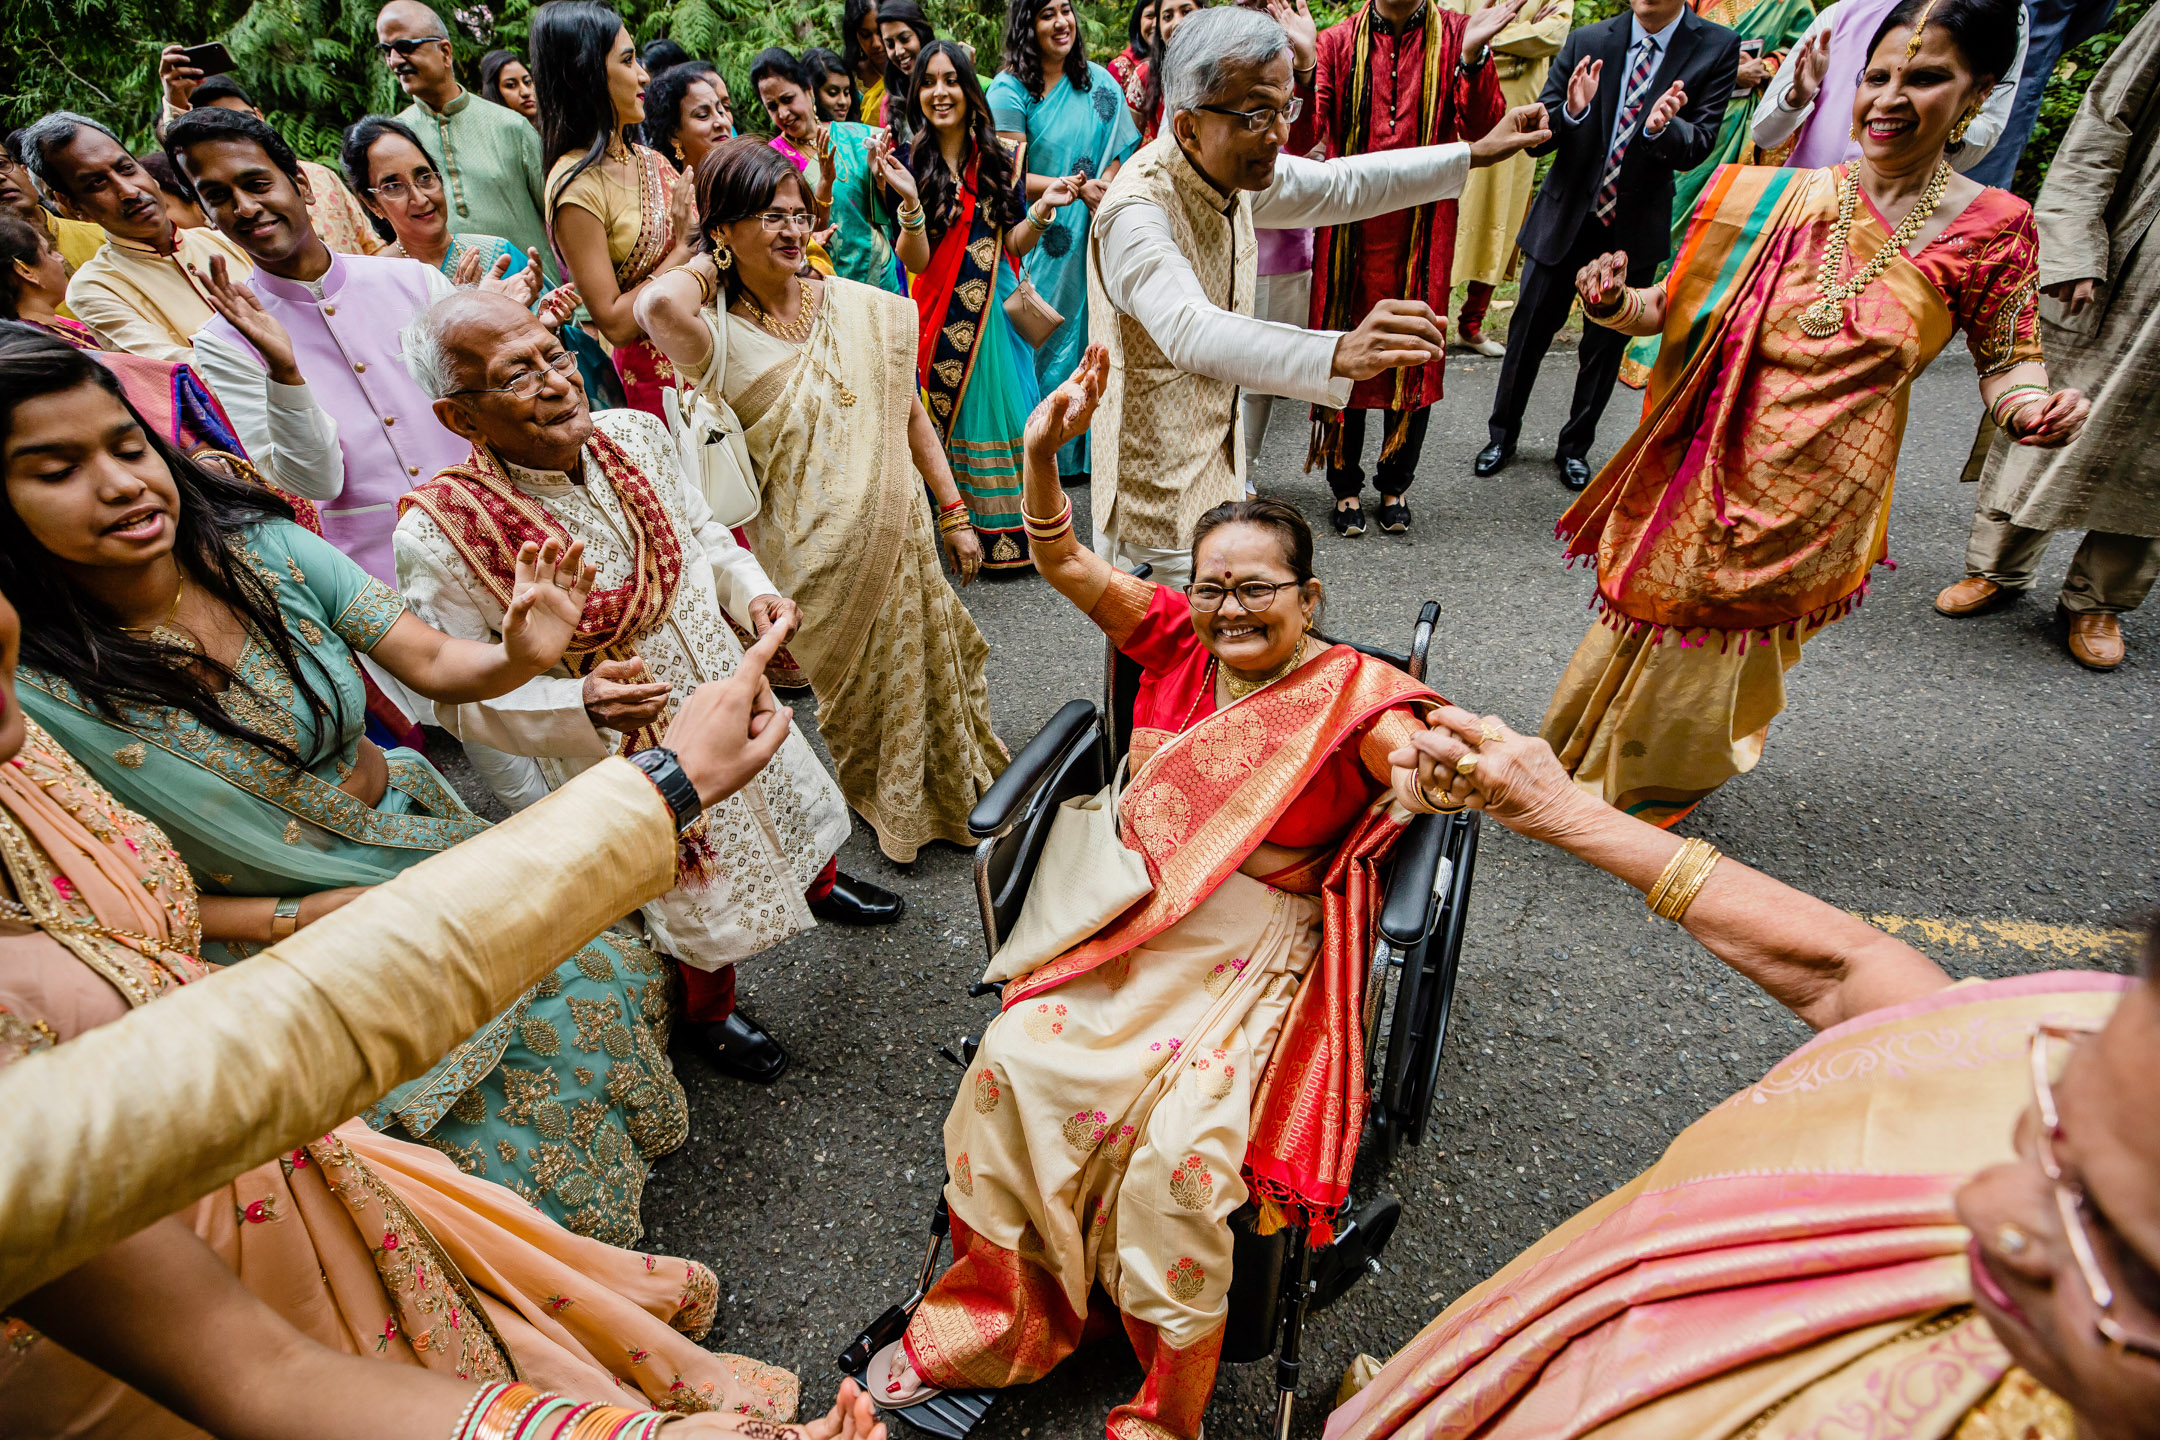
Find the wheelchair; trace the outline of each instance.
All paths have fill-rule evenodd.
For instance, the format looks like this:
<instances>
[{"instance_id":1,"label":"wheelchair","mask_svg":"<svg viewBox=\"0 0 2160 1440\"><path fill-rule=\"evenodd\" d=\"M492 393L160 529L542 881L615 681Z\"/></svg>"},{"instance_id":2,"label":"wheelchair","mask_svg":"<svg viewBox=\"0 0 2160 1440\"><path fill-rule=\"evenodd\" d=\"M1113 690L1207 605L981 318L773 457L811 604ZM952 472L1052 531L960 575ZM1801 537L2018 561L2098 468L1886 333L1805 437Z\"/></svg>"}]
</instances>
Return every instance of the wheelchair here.
<instances>
[{"instance_id":1,"label":"wheelchair","mask_svg":"<svg viewBox=\"0 0 2160 1440\"><path fill-rule=\"evenodd\" d=\"M1367 982L1364 1024L1369 1105L1351 1195L1332 1244L1316 1250L1298 1225L1262 1237L1256 1230L1257 1208L1250 1202L1232 1215L1233 1261L1222 1362L1248 1363L1274 1356L1278 1396L1273 1435L1288 1440L1298 1384L1303 1323L1374 1272L1401 1216L1401 1201L1374 1188L1403 1144L1420 1144L1427 1129L1452 1004L1482 817L1466 812L1415 816L1395 846ZM1129 745L1140 667L1106 643L1103 701L1070 700L1019 752L970 814L969 829L977 839L974 873L987 953L993 957L1019 912L1061 803L1103 789ZM871 1357L897 1339L937 1278L950 1214L940 1191L921 1274L910 1298L888 1309L837 1356L838 1370L864 1384ZM1001 1391L947 1391L917 1406L884 1414L939 1440L963 1440L991 1409ZM1421 680L1441 606L1428 600L1417 615L1407 653L1342 641ZM971 1037L939 1053L964 1069L972 1060L978 1043ZM977 983L971 996L999 993L1001 985Z\"/></svg>"}]
</instances>

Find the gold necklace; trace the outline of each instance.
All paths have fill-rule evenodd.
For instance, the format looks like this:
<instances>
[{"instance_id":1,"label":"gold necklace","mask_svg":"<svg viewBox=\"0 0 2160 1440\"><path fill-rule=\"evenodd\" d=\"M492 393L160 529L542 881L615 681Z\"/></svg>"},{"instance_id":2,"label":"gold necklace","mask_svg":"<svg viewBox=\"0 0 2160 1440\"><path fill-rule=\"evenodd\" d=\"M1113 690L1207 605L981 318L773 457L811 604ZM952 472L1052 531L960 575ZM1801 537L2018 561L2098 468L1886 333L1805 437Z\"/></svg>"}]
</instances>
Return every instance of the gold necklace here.
<instances>
[{"instance_id":1,"label":"gold necklace","mask_svg":"<svg viewBox=\"0 0 2160 1440\"><path fill-rule=\"evenodd\" d=\"M743 291L743 301L750 311L753 320L774 335L795 344L806 343L810 335L813 321L812 311L815 295L808 281L798 275L797 281L800 288L802 315L795 321L782 321L765 311L746 285Z\"/></svg>"},{"instance_id":2,"label":"gold necklace","mask_svg":"<svg viewBox=\"0 0 2160 1440\"><path fill-rule=\"evenodd\" d=\"M186 591L185 572L181 571L174 600L167 612L159 621L147 626L123 626L119 628L128 633L153 634L169 625L175 618Z\"/></svg>"},{"instance_id":3,"label":"gold necklace","mask_svg":"<svg viewBox=\"0 0 2160 1440\"><path fill-rule=\"evenodd\" d=\"M1307 637L1301 636L1295 651L1280 667L1257 681L1242 680L1226 667L1221 670L1223 681L1233 704L1279 681L1294 671L1303 661L1307 644Z\"/></svg>"},{"instance_id":4,"label":"gold necklace","mask_svg":"<svg viewBox=\"0 0 2160 1440\"><path fill-rule=\"evenodd\" d=\"M1850 167L1840 189L1839 212L1818 271L1819 299L1801 311L1797 322L1802 331L1813 338L1829 338L1843 328L1846 303L1873 283L1903 251L1935 212L1953 172L1948 162L1940 162L1925 192L1871 259L1847 283L1839 280L1847 261L1850 234L1857 212L1860 189L1858 162Z\"/></svg>"}]
</instances>

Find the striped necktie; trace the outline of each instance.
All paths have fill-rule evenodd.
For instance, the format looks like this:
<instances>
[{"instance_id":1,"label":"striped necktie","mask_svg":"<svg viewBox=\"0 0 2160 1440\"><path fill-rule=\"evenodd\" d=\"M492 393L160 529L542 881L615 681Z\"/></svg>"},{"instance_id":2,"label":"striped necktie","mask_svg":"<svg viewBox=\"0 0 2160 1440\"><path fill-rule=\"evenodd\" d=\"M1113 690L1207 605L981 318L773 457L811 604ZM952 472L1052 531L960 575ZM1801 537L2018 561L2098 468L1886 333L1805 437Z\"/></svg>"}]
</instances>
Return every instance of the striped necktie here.
<instances>
[{"instance_id":1,"label":"striped necktie","mask_svg":"<svg viewBox=\"0 0 2160 1440\"><path fill-rule=\"evenodd\" d=\"M1656 41L1646 37L1635 46L1635 59L1628 76L1614 137L1607 156L1601 185L1597 193L1593 213L1600 222L1609 222L1616 208L1622 165L1635 131L1636 121L1646 102L1658 52Z\"/></svg>"}]
</instances>

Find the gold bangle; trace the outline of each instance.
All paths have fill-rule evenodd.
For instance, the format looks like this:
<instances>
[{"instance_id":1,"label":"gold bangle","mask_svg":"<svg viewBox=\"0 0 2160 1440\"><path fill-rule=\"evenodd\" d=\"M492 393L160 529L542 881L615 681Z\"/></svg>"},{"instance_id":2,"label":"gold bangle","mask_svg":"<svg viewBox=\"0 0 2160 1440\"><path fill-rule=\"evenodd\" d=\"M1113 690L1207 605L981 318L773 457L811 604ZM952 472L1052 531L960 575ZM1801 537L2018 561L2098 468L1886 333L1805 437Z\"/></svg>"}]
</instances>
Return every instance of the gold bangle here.
<instances>
[{"instance_id":1,"label":"gold bangle","mask_svg":"<svg viewBox=\"0 0 2160 1440\"><path fill-rule=\"evenodd\" d=\"M1413 768L1413 787L1417 797L1436 814L1454 814L1468 808L1467 805L1450 805L1434 799L1429 793L1424 784L1424 779L1421 769Z\"/></svg>"},{"instance_id":2,"label":"gold bangle","mask_svg":"<svg viewBox=\"0 0 2160 1440\"><path fill-rule=\"evenodd\" d=\"M1680 923L1723 854L1715 847L1699 839L1687 839L1665 867L1645 898L1646 907L1653 913L1676 923Z\"/></svg>"}]
</instances>

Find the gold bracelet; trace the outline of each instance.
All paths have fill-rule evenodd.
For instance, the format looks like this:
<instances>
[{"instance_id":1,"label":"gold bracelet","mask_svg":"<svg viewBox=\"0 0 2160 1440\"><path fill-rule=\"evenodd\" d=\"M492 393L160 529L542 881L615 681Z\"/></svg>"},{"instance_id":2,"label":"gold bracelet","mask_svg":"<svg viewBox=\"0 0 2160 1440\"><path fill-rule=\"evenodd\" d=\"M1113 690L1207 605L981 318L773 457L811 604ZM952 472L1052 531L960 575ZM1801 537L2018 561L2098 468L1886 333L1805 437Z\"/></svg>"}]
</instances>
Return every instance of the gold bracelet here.
<instances>
[{"instance_id":1,"label":"gold bracelet","mask_svg":"<svg viewBox=\"0 0 2160 1440\"><path fill-rule=\"evenodd\" d=\"M1723 854L1706 841L1691 838L1685 841L1666 866L1645 898L1646 907L1654 914L1677 923L1682 920Z\"/></svg>"},{"instance_id":2,"label":"gold bracelet","mask_svg":"<svg viewBox=\"0 0 2160 1440\"><path fill-rule=\"evenodd\" d=\"M1456 814L1469 807L1466 805L1450 805L1434 799L1425 788L1422 770L1413 767L1413 788L1418 798L1436 814Z\"/></svg>"}]
</instances>

